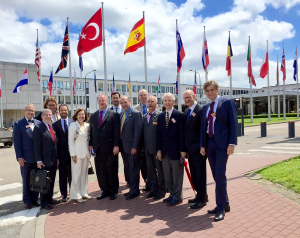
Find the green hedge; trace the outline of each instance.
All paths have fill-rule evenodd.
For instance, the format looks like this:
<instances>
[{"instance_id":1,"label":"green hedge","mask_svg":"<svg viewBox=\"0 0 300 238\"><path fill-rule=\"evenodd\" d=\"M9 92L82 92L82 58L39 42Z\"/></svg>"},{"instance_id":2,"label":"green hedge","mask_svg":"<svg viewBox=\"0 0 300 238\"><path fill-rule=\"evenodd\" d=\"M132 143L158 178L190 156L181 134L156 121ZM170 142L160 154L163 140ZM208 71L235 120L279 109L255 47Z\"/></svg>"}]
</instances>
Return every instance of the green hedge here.
<instances>
[{"instance_id":1,"label":"green hedge","mask_svg":"<svg viewBox=\"0 0 300 238\"><path fill-rule=\"evenodd\" d=\"M268 114L264 114L262 115L253 115L253 118L268 118ZM297 117L297 113L286 113L286 117ZM271 114L271 117L276 118L274 117L278 118L278 114ZM244 118L251 118L251 115L244 115ZM280 117L283 117L283 114L280 114ZM241 119L241 115L239 115L238 118Z\"/></svg>"}]
</instances>

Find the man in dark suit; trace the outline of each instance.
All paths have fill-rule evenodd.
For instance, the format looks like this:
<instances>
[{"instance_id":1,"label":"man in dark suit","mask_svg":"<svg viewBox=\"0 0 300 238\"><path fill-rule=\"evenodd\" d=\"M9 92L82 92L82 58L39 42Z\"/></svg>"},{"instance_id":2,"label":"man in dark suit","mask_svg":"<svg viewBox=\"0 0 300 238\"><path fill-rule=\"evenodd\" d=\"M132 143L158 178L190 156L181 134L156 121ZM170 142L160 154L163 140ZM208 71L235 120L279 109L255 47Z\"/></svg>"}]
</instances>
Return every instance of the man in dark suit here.
<instances>
[{"instance_id":1,"label":"man in dark suit","mask_svg":"<svg viewBox=\"0 0 300 238\"><path fill-rule=\"evenodd\" d=\"M110 200L116 199L118 192L119 185L118 170L118 158L120 138L120 117L118 113L109 109L108 104L107 96L103 94L99 94L97 98L99 110L92 114L90 118L90 136L89 147L90 153L93 149L96 154L95 161L95 165L98 182L100 187L103 193L97 197L97 200L100 200L110 195Z\"/></svg>"},{"instance_id":2,"label":"man in dark suit","mask_svg":"<svg viewBox=\"0 0 300 238\"><path fill-rule=\"evenodd\" d=\"M170 192L170 196L162 201L169 206L174 206L182 203L183 199L182 194L183 177L184 167L181 157L185 159L186 155L184 141L184 114L181 112L173 108L175 101L175 97L170 93L165 93L163 97L163 104L167 110L158 116L157 134L157 157L162 163L164 174L165 182L169 192Z\"/></svg>"},{"instance_id":3,"label":"man in dark suit","mask_svg":"<svg viewBox=\"0 0 300 238\"><path fill-rule=\"evenodd\" d=\"M112 92L111 94L111 98L113 105L110 109L120 114L122 112L122 108L120 104L120 98L121 100L120 93L118 92Z\"/></svg>"},{"instance_id":4,"label":"man in dark suit","mask_svg":"<svg viewBox=\"0 0 300 238\"><path fill-rule=\"evenodd\" d=\"M52 204L60 203L52 198L56 172L57 155L56 154L56 143L57 139L54 131L51 124L52 118L52 113L50 109L45 109L41 111L42 122L38 125L36 125L34 129L33 134L34 153L38 168L47 170L51 179L50 187L50 191L46 194L41 194L41 207L47 210L53 209Z\"/></svg>"},{"instance_id":5,"label":"man in dark suit","mask_svg":"<svg viewBox=\"0 0 300 238\"><path fill-rule=\"evenodd\" d=\"M205 83L203 87L206 95L212 102L205 105L202 110L201 133L200 141L201 153L203 156L207 154L211 169L216 185L216 201L217 207L207 212L215 215L214 221L218 221L223 220L225 216L225 212L229 212L230 210L229 202L227 192L226 165L227 164L228 156L233 154L235 146L237 143L237 125L238 123L236 106L233 99L226 98L218 96L219 88L217 82L210 80Z\"/></svg>"},{"instance_id":6,"label":"man in dark suit","mask_svg":"<svg viewBox=\"0 0 300 238\"><path fill-rule=\"evenodd\" d=\"M34 127L40 124L40 121L33 118L35 112L35 108L33 104L28 104L25 108L24 112L25 116L24 118L16 122L15 121L13 133L14 147L17 160L20 166L23 184L23 201L27 209L31 209L33 204L35 206L40 206L40 203L38 201L38 193L30 191L30 173L31 169L35 169L37 168L35 159L34 154L33 133Z\"/></svg>"},{"instance_id":7,"label":"man in dark suit","mask_svg":"<svg viewBox=\"0 0 300 238\"><path fill-rule=\"evenodd\" d=\"M60 191L62 196L62 200L63 202L67 202L68 201L67 194L67 185L71 186L71 159L69 151L68 142L68 130L69 126L73 121L72 119L68 118L68 114L69 110L67 105L63 104L59 106L59 113L61 117L61 119L60 119L54 123L53 124L53 128L56 133L57 141L57 158L59 162L59 183Z\"/></svg>"},{"instance_id":8,"label":"man in dark suit","mask_svg":"<svg viewBox=\"0 0 300 238\"><path fill-rule=\"evenodd\" d=\"M184 113L185 115L185 145L187 149L189 166L193 185L197 193L196 197L192 199L189 199L188 203L194 203L189 207L192 209L197 209L201 208L205 206L208 199L206 181L206 156L202 156L200 153L200 137L201 117L202 109L200 105L196 103L194 91L187 90L183 93L183 97L185 104L187 107Z\"/></svg>"},{"instance_id":9,"label":"man in dark suit","mask_svg":"<svg viewBox=\"0 0 300 238\"><path fill-rule=\"evenodd\" d=\"M149 111L146 115L143 116L143 142L144 140L143 146L146 159L147 169L147 176L148 174L147 182L151 188L150 192L147 196L147 198L161 199L161 198L165 197L166 191L166 186L164 181L164 177L162 165L162 162L157 159L156 139L156 135L158 115L162 112L156 109L157 105L157 99L154 95L147 98L147 104Z\"/></svg>"},{"instance_id":10,"label":"man in dark suit","mask_svg":"<svg viewBox=\"0 0 300 238\"><path fill-rule=\"evenodd\" d=\"M128 183L130 189L128 193L125 194L127 201L136 197L140 194L139 187L140 176L139 171L139 150L140 140L142 132L142 115L135 109L131 107L130 99L126 96L121 98L121 104L123 111L120 116L121 121L120 134L122 143L122 154L124 165L125 178Z\"/></svg>"}]
</instances>

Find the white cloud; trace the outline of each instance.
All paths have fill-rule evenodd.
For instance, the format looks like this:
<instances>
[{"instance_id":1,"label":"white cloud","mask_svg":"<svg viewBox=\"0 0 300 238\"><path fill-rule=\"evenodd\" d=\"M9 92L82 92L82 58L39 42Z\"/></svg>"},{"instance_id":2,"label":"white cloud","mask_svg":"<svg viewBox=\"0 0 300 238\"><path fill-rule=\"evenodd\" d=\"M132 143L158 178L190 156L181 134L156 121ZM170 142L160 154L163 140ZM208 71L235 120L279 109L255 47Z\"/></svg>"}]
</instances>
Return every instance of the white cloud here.
<instances>
[{"instance_id":1,"label":"white cloud","mask_svg":"<svg viewBox=\"0 0 300 238\"><path fill-rule=\"evenodd\" d=\"M176 75L176 59L175 20L178 19L178 24L186 54L181 75L181 82L192 84L194 75L188 69L196 69L201 75L202 85L204 78L201 57L201 52L203 37L203 28L205 24L210 59L209 72L208 78L216 80L223 86L229 86L229 78L225 69L228 35L228 30L231 30L231 41L233 49L232 68L234 86L247 86L247 63L246 59L248 40L248 36L251 36L253 71L259 87L266 85L266 81L258 77L263 52L266 47L266 40L269 39L269 51L278 50L278 42L295 37L295 31L292 24L285 22L271 21L262 17L260 13L264 11L267 5L271 5L275 8L282 6L288 9L294 6L299 1L257 1L235 0L231 11L205 18L200 15L205 6L200 0L189 0L178 7L174 4L165 0L142 1L138 0L112 0L104 4L107 67L108 77L112 78L113 71L117 80L127 80L130 72L132 81L144 81L144 65L143 48L124 56L124 50L130 30L137 21L142 18L142 11L145 11L147 50L148 81L156 82L160 73L162 82L175 83ZM36 36L36 29L39 29L39 37L41 42L42 60L42 73L48 75L51 68L55 71L60 61L62 40L65 29L66 18L68 15L73 31L71 35L71 50L72 68L79 72L77 51L78 33L74 28L80 29L101 6L101 0L80 1L62 0L41 1L35 0L17 0L13 1L1 0L0 7L0 60L17 62L34 63ZM93 69L97 69L97 78L103 78L103 46L83 55L84 65L83 77ZM276 62L270 62L270 79L274 80L276 66ZM20 22L19 17L25 17L33 21L26 23ZM69 69L64 69L58 75L69 76ZM44 18L50 22L49 26L44 26L40 23ZM291 69L287 68L289 78Z\"/></svg>"}]
</instances>

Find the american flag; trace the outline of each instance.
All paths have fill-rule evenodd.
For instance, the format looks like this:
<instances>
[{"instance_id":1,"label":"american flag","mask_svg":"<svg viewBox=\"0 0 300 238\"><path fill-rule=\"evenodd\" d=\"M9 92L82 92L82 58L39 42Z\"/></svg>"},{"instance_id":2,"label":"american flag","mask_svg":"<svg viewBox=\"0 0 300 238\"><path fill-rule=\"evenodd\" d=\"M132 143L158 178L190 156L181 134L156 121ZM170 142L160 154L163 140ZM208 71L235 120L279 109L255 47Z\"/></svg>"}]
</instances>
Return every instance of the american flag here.
<instances>
[{"instance_id":1,"label":"american flag","mask_svg":"<svg viewBox=\"0 0 300 238\"><path fill-rule=\"evenodd\" d=\"M56 75L61 69L62 71L62 69L67 67L67 63L69 51L69 39L68 32L69 34L68 28L68 24L67 24L64 37L63 41L61 57L61 61L55 73Z\"/></svg>"},{"instance_id":2,"label":"american flag","mask_svg":"<svg viewBox=\"0 0 300 238\"><path fill-rule=\"evenodd\" d=\"M38 82L39 81L40 83L41 77L41 53L38 39L38 35L37 37L36 50L35 59L35 63L37 67Z\"/></svg>"}]
</instances>

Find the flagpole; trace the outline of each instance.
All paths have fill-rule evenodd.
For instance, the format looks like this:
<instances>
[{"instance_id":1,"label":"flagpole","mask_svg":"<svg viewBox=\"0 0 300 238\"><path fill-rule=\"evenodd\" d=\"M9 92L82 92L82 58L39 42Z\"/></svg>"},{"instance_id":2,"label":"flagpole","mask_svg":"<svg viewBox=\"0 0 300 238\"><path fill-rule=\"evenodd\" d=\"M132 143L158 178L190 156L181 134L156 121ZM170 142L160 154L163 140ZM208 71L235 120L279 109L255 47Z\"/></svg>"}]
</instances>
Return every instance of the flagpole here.
<instances>
[{"instance_id":1,"label":"flagpole","mask_svg":"<svg viewBox=\"0 0 300 238\"><path fill-rule=\"evenodd\" d=\"M207 68L206 66L205 68L205 82L207 82L208 81ZM208 103L208 99L206 95L206 103ZM204 27L204 35L205 33L205 25ZM205 95L205 92L204 93Z\"/></svg>"},{"instance_id":2,"label":"flagpole","mask_svg":"<svg viewBox=\"0 0 300 238\"><path fill-rule=\"evenodd\" d=\"M270 95L269 80L269 61L267 58L268 62L267 60L268 64L268 70L267 68L268 72L268 105L267 103L268 109L268 121L272 120L271 119L270 112ZM267 53L268 51L268 39L267 41Z\"/></svg>"},{"instance_id":3,"label":"flagpole","mask_svg":"<svg viewBox=\"0 0 300 238\"><path fill-rule=\"evenodd\" d=\"M283 108L284 120L286 120L286 99L285 95L286 97L285 92L285 80L283 80ZM286 68L283 73L285 76L286 78ZM283 50L284 48L284 42L283 44ZM284 67L286 67L285 65Z\"/></svg>"},{"instance_id":4,"label":"flagpole","mask_svg":"<svg viewBox=\"0 0 300 238\"><path fill-rule=\"evenodd\" d=\"M279 78L278 63L278 54L277 57L277 70L276 75L277 79L278 93L278 118L280 118L280 87Z\"/></svg>"},{"instance_id":5,"label":"flagpole","mask_svg":"<svg viewBox=\"0 0 300 238\"><path fill-rule=\"evenodd\" d=\"M145 41L144 48L144 62L145 78L145 86L147 91L148 91L148 87L147 74L147 64L146 49L146 41L145 26L145 11L143 11L143 18L144 22L143 26L144 30L144 43Z\"/></svg>"},{"instance_id":6,"label":"flagpole","mask_svg":"<svg viewBox=\"0 0 300 238\"><path fill-rule=\"evenodd\" d=\"M103 43L103 49L104 65L104 91L105 93L103 94L107 95L108 91L107 78L107 74L106 57L106 52L105 41L105 37L104 20L104 15L103 4L105 3L101 2L102 6L102 27Z\"/></svg>"},{"instance_id":7,"label":"flagpole","mask_svg":"<svg viewBox=\"0 0 300 238\"><path fill-rule=\"evenodd\" d=\"M232 90L232 63L231 60L232 62L231 55L231 45L230 46L230 97L231 99L233 95ZM230 30L229 32L229 40L230 38ZM231 44L231 42L229 43Z\"/></svg>"},{"instance_id":8,"label":"flagpole","mask_svg":"<svg viewBox=\"0 0 300 238\"><path fill-rule=\"evenodd\" d=\"M3 117L3 102L2 104L3 99L2 101L3 94L4 90L3 92L2 82L1 73L0 75L0 84L1 88L0 86L1 94L0 100L1 108L1 119L0 126L4 128Z\"/></svg>"},{"instance_id":9,"label":"flagpole","mask_svg":"<svg viewBox=\"0 0 300 238\"><path fill-rule=\"evenodd\" d=\"M30 104L30 91L29 80L29 76L28 65L26 69L27 69L27 73L28 77L27 75L28 85L28 104Z\"/></svg>"},{"instance_id":10,"label":"flagpole","mask_svg":"<svg viewBox=\"0 0 300 238\"><path fill-rule=\"evenodd\" d=\"M53 70L53 66L52 69L52 78L54 84L54 79ZM53 83L52 85L52 95L49 96L54 96ZM55 87L57 91L57 86L58 85L55 85L56 87Z\"/></svg>"},{"instance_id":11,"label":"flagpole","mask_svg":"<svg viewBox=\"0 0 300 238\"><path fill-rule=\"evenodd\" d=\"M297 109L297 117L299 120L299 93L298 78L298 61L297 50L297 46L296 49L296 66L297 80L297 101L296 105Z\"/></svg>"},{"instance_id":12,"label":"flagpole","mask_svg":"<svg viewBox=\"0 0 300 238\"><path fill-rule=\"evenodd\" d=\"M182 111L181 108L181 95L180 80L180 70L178 74L177 72L178 86L178 111ZM178 57L177 55L178 49L177 36L177 32L175 32L176 46L176 57ZM177 21L178 21L176 18L176 29L178 29L177 26Z\"/></svg>"},{"instance_id":13,"label":"flagpole","mask_svg":"<svg viewBox=\"0 0 300 238\"><path fill-rule=\"evenodd\" d=\"M69 18L67 17L68 39L69 56L69 69L70 85L70 90L71 106L71 114L72 116L74 112L73 97L73 93L71 89L72 83L72 76L71 61L71 52L70 41L69 26Z\"/></svg>"}]
</instances>

